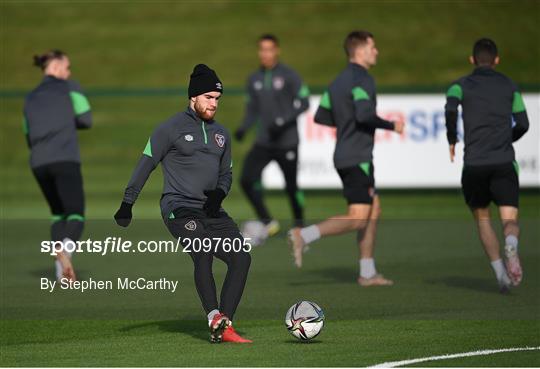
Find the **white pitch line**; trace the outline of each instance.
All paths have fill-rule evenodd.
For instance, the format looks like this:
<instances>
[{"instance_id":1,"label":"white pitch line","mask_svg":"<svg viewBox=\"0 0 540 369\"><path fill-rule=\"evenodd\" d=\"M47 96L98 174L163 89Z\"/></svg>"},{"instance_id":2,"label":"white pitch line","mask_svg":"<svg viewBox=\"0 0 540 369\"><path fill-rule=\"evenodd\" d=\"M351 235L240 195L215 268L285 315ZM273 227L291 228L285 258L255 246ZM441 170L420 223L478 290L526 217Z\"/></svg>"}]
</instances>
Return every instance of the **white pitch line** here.
<instances>
[{"instance_id":1,"label":"white pitch line","mask_svg":"<svg viewBox=\"0 0 540 369\"><path fill-rule=\"evenodd\" d=\"M464 357L481 356L507 352L525 351L529 351L540 350L540 346L535 347L525 347L507 348L499 349L483 350L460 353L454 354L450 354L406 360L390 362L387 362L368 367L370 368L391 368L414 364L431 361L444 360Z\"/></svg>"}]
</instances>

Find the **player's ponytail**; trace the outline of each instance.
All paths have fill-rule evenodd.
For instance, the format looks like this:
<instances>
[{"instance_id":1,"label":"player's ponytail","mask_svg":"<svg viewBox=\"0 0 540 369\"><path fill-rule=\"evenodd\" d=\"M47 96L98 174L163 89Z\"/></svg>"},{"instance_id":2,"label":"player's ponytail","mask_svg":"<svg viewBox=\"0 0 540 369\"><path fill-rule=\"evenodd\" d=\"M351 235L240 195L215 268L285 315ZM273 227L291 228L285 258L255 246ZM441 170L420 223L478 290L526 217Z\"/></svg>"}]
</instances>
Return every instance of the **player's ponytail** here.
<instances>
[{"instance_id":1,"label":"player's ponytail","mask_svg":"<svg viewBox=\"0 0 540 369\"><path fill-rule=\"evenodd\" d=\"M42 70L45 70L46 68L52 60L57 59L61 59L67 55L63 52L59 50L51 50L41 55L34 55L33 58L33 65L38 67Z\"/></svg>"}]
</instances>

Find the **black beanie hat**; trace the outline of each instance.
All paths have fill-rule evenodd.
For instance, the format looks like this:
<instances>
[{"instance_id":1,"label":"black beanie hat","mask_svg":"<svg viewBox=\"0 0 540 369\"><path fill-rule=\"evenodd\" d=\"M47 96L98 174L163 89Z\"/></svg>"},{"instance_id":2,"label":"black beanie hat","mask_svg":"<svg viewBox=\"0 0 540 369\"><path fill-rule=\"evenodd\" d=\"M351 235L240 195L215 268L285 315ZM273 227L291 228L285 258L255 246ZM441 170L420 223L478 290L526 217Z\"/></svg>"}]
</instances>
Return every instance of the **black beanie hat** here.
<instances>
[{"instance_id":1,"label":"black beanie hat","mask_svg":"<svg viewBox=\"0 0 540 369\"><path fill-rule=\"evenodd\" d=\"M204 64L199 64L194 67L193 72L190 77L190 81L188 90L189 98L203 94L207 92L214 91L222 93L223 89L222 84L214 70L210 69L209 67Z\"/></svg>"}]
</instances>

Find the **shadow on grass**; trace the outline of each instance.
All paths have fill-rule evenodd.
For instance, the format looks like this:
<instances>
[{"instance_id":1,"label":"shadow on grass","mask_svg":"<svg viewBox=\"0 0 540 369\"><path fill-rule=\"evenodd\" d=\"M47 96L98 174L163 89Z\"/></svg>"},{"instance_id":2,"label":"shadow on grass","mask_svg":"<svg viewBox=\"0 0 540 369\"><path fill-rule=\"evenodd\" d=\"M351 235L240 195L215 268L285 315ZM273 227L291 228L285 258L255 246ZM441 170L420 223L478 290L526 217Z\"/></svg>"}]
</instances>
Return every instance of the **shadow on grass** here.
<instances>
[{"instance_id":1,"label":"shadow on grass","mask_svg":"<svg viewBox=\"0 0 540 369\"><path fill-rule=\"evenodd\" d=\"M54 263L53 265L52 263L50 268L42 269L38 269L30 271L30 275L36 278L47 278L51 280L55 280L56 279ZM90 277L88 276L90 275L88 271L87 270L77 269L76 265L74 265L75 267L75 271L77 279L78 280L85 280Z\"/></svg>"},{"instance_id":2,"label":"shadow on grass","mask_svg":"<svg viewBox=\"0 0 540 369\"><path fill-rule=\"evenodd\" d=\"M305 280L301 280L291 281L289 284L292 286L298 286L318 284L332 284L337 282L341 283L352 284L357 284L358 270L353 268L333 267L327 267L323 268L309 270L305 270L306 276L309 276ZM320 279L314 280L313 276L317 276L325 279Z\"/></svg>"},{"instance_id":3,"label":"shadow on grass","mask_svg":"<svg viewBox=\"0 0 540 369\"><path fill-rule=\"evenodd\" d=\"M314 340L306 341L296 340L292 339L284 340L283 343L290 344L310 345L325 343L322 341L316 338L312 339Z\"/></svg>"},{"instance_id":4,"label":"shadow on grass","mask_svg":"<svg viewBox=\"0 0 540 369\"><path fill-rule=\"evenodd\" d=\"M432 284L443 284L449 287L466 289L475 291L491 293L500 293L494 280L492 279L470 277L458 276L449 276L444 278L430 279L426 280L427 283Z\"/></svg>"},{"instance_id":5,"label":"shadow on grass","mask_svg":"<svg viewBox=\"0 0 540 369\"><path fill-rule=\"evenodd\" d=\"M187 317L180 320L170 320L147 322L138 324L128 325L120 329L121 332L127 332L156 328L163 332L172 333L181 333L186 334L196 339L209 342L209 329L206 321L202 319L198 316L197 318ZM240 330L236 330L241 335L245 334Z\"/></svg>"},{"instance_id":6,"label":"shadow on grass","mask_svg":"<svg viewBox=\"0 0 540 369\"><path fill-rule=\"evenodd\" d=\"M208 328L204 321L200 320L170 320L146 322L144 323L128 325L120 329L121 332L126 332L156 328L163 332L172 333L183 333L200 340L208 341Z\"/></svg>"}]
</instances>

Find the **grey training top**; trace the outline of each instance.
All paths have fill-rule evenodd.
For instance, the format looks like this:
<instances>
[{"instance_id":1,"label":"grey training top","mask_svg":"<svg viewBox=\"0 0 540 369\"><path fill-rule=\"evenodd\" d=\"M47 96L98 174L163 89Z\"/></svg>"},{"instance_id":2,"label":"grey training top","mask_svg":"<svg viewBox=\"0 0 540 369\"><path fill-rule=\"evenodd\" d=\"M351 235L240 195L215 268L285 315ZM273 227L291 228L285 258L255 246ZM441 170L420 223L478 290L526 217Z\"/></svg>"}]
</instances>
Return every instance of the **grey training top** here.
<instances>
[{"instance_id":1,"label":"grey training top","mask_svg":"<svg viewBox=\"0 0 540 369\"><path fill-rule=\"evenodd\" d=\"M303 84L299 75L293 69L279 62L273 69L260 68L249 76L247 83L247 100L245 116L241 128L246 129L257 123L256 144L265 147L289 149L297 146L299 142L296 118L309 107L309 88ZM277 138L273 139L270 133L270 129L282 130Z\"/></svg>"},{"instance_id":2,"label":"grey training top","mask_svg":"<svg viewBox=\"0 0 540 369\"><path fill-rule=\"evenodd\" d=\"M80 85L76 81L58 79L51 76L45 76L40 84L26 96L24 107L23 128L31 152L30 157L30 164L32 168L59 162L81 162L76 130L90 128L92 124L92 117L89 102L82 92Z\"/></svg>"},{"instance_id":3,"label":"grey training top","mask_svg":"<svg viewBox=\"0 0 540 369\"><path fill-rule=\"evenodd\" d=\"M375 129L379 128L393 130L394 124L378 117L376 113L377 98L374 79L370 76L365 68L357 64L349 63L330 85L323 95L315 117L317 123L337 127L337 140L334 155L334 164L336 168L340 169L358 165L362 163L372 161Z\"/></svg>"},{"instance_id":4,"label":"grey training top","mask_svg":"<svg viewBox=\"0 0 540 369\"><path fill-rule=\"evenodd\" d=\"M447 92L447 102L445 108L447 119L447 137L450 144L455 144L457 140L457 118L458 106L461 105L463 118L464 132L464 164L469 165L486 165L510 163L516 158L512 144L526 133L529 127L529 123L525 106L521 95L516 85L511 79L489 67L476 67L472 73L459 79L452 84ZM455 114L447 114L451 111Z\"/></svg>"},{"instance_id":5,"label":"grey training top","mask_svg":"<svg viewBox=\"0 0 540 369\"><path fill-rule=\"evenodd\" d=\"M164 179L163 190L160 204L162 215L164 219L170 216L172 211L180 207L197 208L202 209L207 197L202 192L219 188L228 194L232 181L232 168L230 135L226 129L215 121L202 121L192 109L187 110L176 114L157 127L152 134L126 188L123 201L133 205L151 173L161 161Z\"/></svg>"}]
</instances>

